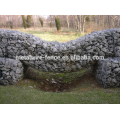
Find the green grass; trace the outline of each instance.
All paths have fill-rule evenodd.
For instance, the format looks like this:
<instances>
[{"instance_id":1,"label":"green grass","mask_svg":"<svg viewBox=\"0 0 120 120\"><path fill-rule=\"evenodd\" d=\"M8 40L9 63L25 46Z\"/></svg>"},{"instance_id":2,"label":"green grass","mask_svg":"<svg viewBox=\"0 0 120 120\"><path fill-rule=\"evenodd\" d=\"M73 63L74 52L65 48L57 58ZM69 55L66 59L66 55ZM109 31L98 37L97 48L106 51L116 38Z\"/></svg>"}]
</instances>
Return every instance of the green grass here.
<instances>
[{"instance_id":1,"label":"green grass","mask_svg":"<svg viewBox=\"0 0 120 120\"><path fill-rule=\"evenodd\" d=\"M59 78L62 78L62 81L65 83L72 81L75 79L77 79L83 76L84 75L86 75L84 74L89 72L89 69L85 68L83 69L79 70L81 71L66 73L60 73L46 72L41 72L38 70L33 69L33 70L34 72L33 73L31 72L31 74L35 74L34 73L35 72L36 73L37 72L39 76L38 77L43 79L47 79L51 81L53 78L56 82Z\"/></svg>"},{"instance_id":2,"label":"green grass","mask_svg":"<svg viewBox=\"0 0 120 120\"><path fill-rule=\"evenodd\" d=\"M81 81L76 88L71 88L69 92L46 92L39 89L39 85L37 82L27 79L22 80L21 82L16 85L8 86L0 86L0 104L120 104L120 88L113 88L105 89L101 87L99 87L95 80L92 78L87 78L89 77L85 78L84 80L84 78L79 81ZM31 85L34 88L30 88Z\"/></svg>"},{"instance_id":3,"label":"green grass","mask_svg":"<svg viewBox=\"0 0 120 120\"><path fill-rule=\"evenodd\" d=\"M37 29L25 29L27 30L23 29L14 29L16 30L27 33L32 34L41 38L42 40L53 41L66 42L71 40L75 40L80 37L84 35L84 34L77 33L77 32L73 30L69 30L69 31L64 28L63 28L59 34L54 27L53 29L48 28L50 29L43 27L45 28Z\"/></svg>"},{"instance_id":4,"label":"green grass","mask_svg":"<svg viewBox=\"0 0 120 120\"><path fill-rule=\"evenodd\" d=\"M120 91L119 89L113 90L111 91L114 91L114 93L104 93L106 92L102 90L100 91L96 90L96 89L83 92L80 92L78 89L76 92L75 88L73 91L69 92L58 92L60 93L52 92L47 92L41 91L37 89L27 87L15 86L9 86L3 87L5 86L0 86L0 104L115 104L113 103L119 104L120 102L120 93L115 92L116 91Z\"/></svg>"},{"instance_id":5,"label":"green grass","mask_svg":"<svg viewBox=\"0 0 120 120\"><path fill-rule=\"evenodd\" d=\"M65 42L75 39L79 38L81 35L77 34L66 35L60 34L59 35L52 33L47 33L43 32L45 33L40 34L42 33L38 34L32 33L34 35L39 37L44 40L50 41L54 41Z\"/></svg>"}]
</instances>

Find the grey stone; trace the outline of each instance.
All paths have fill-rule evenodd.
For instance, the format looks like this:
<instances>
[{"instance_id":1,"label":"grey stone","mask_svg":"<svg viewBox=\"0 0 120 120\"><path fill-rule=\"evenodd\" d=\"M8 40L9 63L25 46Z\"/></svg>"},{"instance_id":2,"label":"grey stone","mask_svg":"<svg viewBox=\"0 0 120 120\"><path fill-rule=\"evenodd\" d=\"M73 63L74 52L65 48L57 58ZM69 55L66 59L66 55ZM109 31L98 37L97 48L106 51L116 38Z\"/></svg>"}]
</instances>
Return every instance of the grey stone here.
<instances>
[{"instance_id":1,"label":"grey stone","mask_svg":"<svg viewBox=\"0 0 120 120\"><path fill-rule=\"evenodd\" d=\"M91 46L90 46L86 48L86 50L90 50L91 48Z\"/></svg>"},{"instance_id":2,"label":"grey stone","mask_svg":"<svg viewBox=\"0 0 120 120\"><path fill-rule=\"evenodd\" d=\"M21 53L23 55L25 55L26 51L25 53L25 50L22 50Z\"/></svg>"},{"instance_id":3,"label":"grey stone","mask_svg":"<svg viewBox=\"0 0 120 120\"><path fill-rule=\"evenodd\" d=\"M20 74L21 73L21 69L17 68L16 71L17 74Z\"/></svg>"},{"instance_id":4,"label":"grey stone","mask_svg":"<svg viewBox=\"0 0 120 120\"><path fill-rule=\"evenodd\" d=\"M120 68L116 68L116 70L115 68L113 72L118 73L119 72L120 74Z\"/></svg>"},{"instance_id":5,"label":"grey stone","mask_svg":"<svg viewBox=\"0 0 120 120\"><path fill-rule=\"evenodd\" d=\"M7 43L8 42L7 39L4 38L2 39L3 43Z\"/></svg>"},{"instance_id":6,"label":"grey stone","mask_svg":"<svg viewBox=\"0 0 120 120\"><path fill-rule=\"evenodd\" d=\"M33 88L33 86L28 86L31 88Z\"/></svg>"},{"instance_id":7,"label":"grey stone","mask_svg":"<svg viewBox=\"0 0 120 120\"><path fill-rule=\"evenodd\" d=\"M105 56L105 53L101 51L99 53L100 56Z\"/></svg>"},{"instance_id":8,"label":"grey stone","mask_svg":"<svg viewBox=\"0 0 120 120\"><path fill-rule=\"evenodd\" d=\"M106 53L107 51L107 49L106 48L102 48L102 51Z\"/></svg>"},{"instance_id":9,"label":"grey stone","mask_svg":"<svg viewBox=\"0 0 120 120\"><path fill-rule=\"evenodd\" d=\"M93 51L93 49L87 51L88 53L92 53Z\"/></svg>"}]
</instances>

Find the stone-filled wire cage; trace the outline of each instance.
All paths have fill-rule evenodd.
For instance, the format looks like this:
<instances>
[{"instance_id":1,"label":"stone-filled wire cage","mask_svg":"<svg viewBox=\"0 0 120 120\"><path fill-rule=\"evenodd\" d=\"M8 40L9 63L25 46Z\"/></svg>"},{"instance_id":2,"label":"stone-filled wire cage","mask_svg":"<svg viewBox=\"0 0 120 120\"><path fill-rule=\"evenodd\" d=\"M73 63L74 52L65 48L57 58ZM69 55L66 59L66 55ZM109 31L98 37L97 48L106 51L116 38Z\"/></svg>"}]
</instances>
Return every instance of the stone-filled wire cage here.
<instances>
[{"instance_id":1,"label":"stone-filled wire cage","mask_svg":"<svg viewBox=\"0 0 120 120\"><path fill-rule=\"evenodd\" d=\"M2 76L0 80L0 84L6 85L9 84L13 84L17 82L23 78L23 64L33 68L40 71L41 72L53 72L60 73L74 72L78 71L87 66L90 66L91 64L92 63L87 60L83 60L73 61L69 60L65 61L60 59L56 60L49 60L49 61L44 59L40 60L16 60L16 56L29 56L27 55L36 56L46 56L44 55L51 56L66 56L70 57L72 55L87 56L91 56L91 57L96 55L99 56L104 56L105 59L101 62L104 64L99 64L97 72L97 76L101 76L102 75L104 77L96 77L99 84L104 84L104 88L105 86L109 86L113 87L116 86L120 86L119 83L120 77L119 79L120 66L119 61L118 59L114 60L114 56L120 58L120 28L116 28L114 29L110 29L99 31L95 31L82 37L78 38L79 39L69 41L65 43L60 43L56 41L52 41L50 42L40 39L40 38L30 34L24 33L17 31L10 30L0 29L0 68L2 71ZM108 66L106 65L110 65L109 67L105 67L103 66ZM113 57L109 60L108 57ZM109 69L111 70L106 70Z\"/></svg>"}]
</instances>

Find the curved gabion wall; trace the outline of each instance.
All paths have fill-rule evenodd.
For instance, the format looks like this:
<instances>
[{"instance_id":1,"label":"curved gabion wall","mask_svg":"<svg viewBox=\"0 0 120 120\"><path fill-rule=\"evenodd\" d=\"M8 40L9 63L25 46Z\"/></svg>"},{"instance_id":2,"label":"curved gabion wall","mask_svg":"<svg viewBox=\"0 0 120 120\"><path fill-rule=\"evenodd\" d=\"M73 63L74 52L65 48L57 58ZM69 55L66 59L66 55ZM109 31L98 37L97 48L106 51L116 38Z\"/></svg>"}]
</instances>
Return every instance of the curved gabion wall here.
<instances>
[{"instance_id":1,"label":"curved gabion wall","mask_svg":"<svg viewBox=\"0 0 120 120\"><path fill-rule=\"evenodd\" d=\"M42 56L42 59L32 60L22 60L21 62L27 65L39 70L40 71L59 72L71 72L80 70L83 67L90 65L91 61L94 59L88 60L73 59L77 56L82 56L86 55L91 57L96 55L99 56L104 56L105 58L110 57L120 57L120 28L116 28L118 29L112 29L100 31L93 32L77 39L78 40L72 40L68 42L64 43L54 42L50 42L43 40L40 39L40 38L33 35L16 31L1 29L0 30L0 57L3 58L7 58L16 59L16 56L29 56L27 55L36 56ZM56 56L56 57L55 61L54 59L49 59L49 56ZM59 57L58 59L57 57L58 55Z\"/></svg>"}]
</instances>

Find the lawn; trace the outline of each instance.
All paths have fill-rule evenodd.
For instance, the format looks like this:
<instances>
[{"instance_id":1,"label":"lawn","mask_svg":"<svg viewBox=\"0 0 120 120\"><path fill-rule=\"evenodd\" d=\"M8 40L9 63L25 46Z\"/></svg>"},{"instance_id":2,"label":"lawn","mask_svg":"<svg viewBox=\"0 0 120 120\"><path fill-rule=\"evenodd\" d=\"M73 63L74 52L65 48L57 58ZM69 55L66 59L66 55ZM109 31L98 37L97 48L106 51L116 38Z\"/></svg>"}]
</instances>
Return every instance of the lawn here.
<instances>
[{"instance_id":1,"label":"lawn","mask_svg":"<svg viewBox=\"0 0 120 120\"><path fill-rule=\"evenodd\" d=\"M65 92L46 92L41 90L37 88L37 83L35 83L34 82L34 81L24 79L23 81L27 81L26 85L21 85L15 86L17 85L9 86L0 86L0 104L119 104L120 102L120 88L118 88L104 89L97 86L96 87L96 82L92 80L90 83L88 80L84 81L75 88L72 88L71 91ZM32 89L31 86L34 84L34 85Z\"/></svg>"},{"instance_id":2,"label":"lawn","mask_svg":"<svg viewBox=\"0 0 120 120\"><path fill-rule=\"evenodd\" d=\"M39 86L40 86L39 82L35 80L32 80L25 78L16 84L15 85L5 86L0 86L0 104L120 104L120 88L111 88L105 89L99 86L98 84L92 76L88 74L83 75L83 71L80 71L81 76L78 81L80 82L76 85L65 91L59 92L61 91L53 92L48 92L41 90Z\"/></svg>"},{"instance_id":3,"label":"lawn","mask_svg":"<svg viewBox=\"0 0 120 120\"><path fill-rule=\"evenodd\" d=\"M35 81L34 81L27 79L22 80L19 84L7 86L0 86L0 104L120 104L120 88L113 88L105 89L100 87L96 82L94 78L85 76L83 79L80 79L80 83L75 87L70 89L69 91L61 92L47 92L43 91L39 88L39 84ZM66 42L70 40L75 39L81 36L83 36L83 33L82 35L73 30L70 30L62 29L61 33L57 33L55 28L47 28L48 29L44 28L40 29L15 29L22 32L24 32L29 33L41 37L39 38L44 39L50 41L54 41L56 40L60 42Z\"/></svg>"},{"instance_id":4,"label":"lawn","mask_svg":"<svg viewBox=\"0 0 120 120\"><path fill-rule=\"evenodd\" d=\"M32 29L34 28L30 29L32 28L22 29L14 29L16 30L27 33L32 34L39 37L43 40L52 41L67 42L67 41L74 40L84 35L85 34L81 34L72 29L71 29L68 31L67 29L63 28L60 33L57 32L55 28L48 28L44 27L40 29Z\"/></svg>"}]
</instances>

